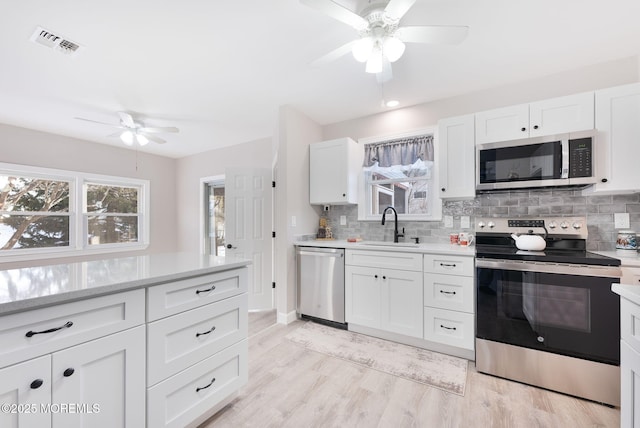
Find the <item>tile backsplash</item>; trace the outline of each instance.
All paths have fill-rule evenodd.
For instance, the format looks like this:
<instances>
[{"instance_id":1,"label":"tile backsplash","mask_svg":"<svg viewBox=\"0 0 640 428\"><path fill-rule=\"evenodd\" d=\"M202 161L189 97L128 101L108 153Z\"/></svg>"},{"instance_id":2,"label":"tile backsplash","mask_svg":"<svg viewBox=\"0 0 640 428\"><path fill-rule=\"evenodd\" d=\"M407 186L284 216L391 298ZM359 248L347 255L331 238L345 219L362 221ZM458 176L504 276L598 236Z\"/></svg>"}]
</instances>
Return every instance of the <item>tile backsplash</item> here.
<instances>
[{"instance_id":1,"label":"tile backsplash","mask_svg":"<svg viewBox=\"0 0 640 428\"><path fill-rule=\"evenodd\" d=\"M462 201L446 201L443 206L443 215L454 216L454 228L445 228L443 221L423 222L399 222L399 229L406 228L404 241L411 242L411 237L419 237L421 242L434 243L449 243L449 233L461 231L460 216L469 216L471 220L471 229L474 229L475 217L507 217L556 216L586 216L589 236L587 243L588 250L614 251L617 231L614 227L614 213L630 213L630 229L640 233L640 193L621 195L583 195L580 190L564 190L527 190L479 194L474 200ZM332 206L326 217L336 239L345 239L349 237L360 237L367 240L393 240L393 222L388 222L384 227L379 222L357 221L357 206L346 205L344 206ZM346 216L347 224L342 227L339 222L340 216Z\"/></svg>"}]
</instances>

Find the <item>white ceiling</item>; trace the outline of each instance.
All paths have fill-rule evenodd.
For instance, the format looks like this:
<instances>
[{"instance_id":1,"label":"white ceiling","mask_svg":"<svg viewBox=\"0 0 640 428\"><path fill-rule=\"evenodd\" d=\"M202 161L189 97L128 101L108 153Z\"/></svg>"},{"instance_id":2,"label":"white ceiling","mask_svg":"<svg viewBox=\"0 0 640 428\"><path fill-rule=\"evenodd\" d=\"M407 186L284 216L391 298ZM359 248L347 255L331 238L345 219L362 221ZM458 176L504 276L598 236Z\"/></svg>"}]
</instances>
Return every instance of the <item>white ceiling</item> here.
<instances>
[{"instance_id":1,"label":"white ceiling","mask_svg":"<svg viewBox=\"0 0 640 428\"><path fill-rule=\"evenodd\" d=\"M171 157L179 157L274 135L278 107L288 103L322 125L382 112L382 88L350 54L318 69L310 66L312 61L356 37L355 30L293 0L111 0L107 1L65 0L34 0L9 2L4 0L0 20L0 122L108 144L123 145L117 138L105 138L114 131L109 127L73 119L77 117L118 124L117 111L129 111L150 126L177 126L181 133L160 135L169 142L163 145L150 144L141 150ZM384 85L384 97L398 99L403 107L638 54L640 50L640 0L418 0L402 20L401 25L468 25L469 36L460 46L408 44L405 54L393 67L394 79ZM30 37L38 25L84 46L84 51L72 58L29 41ZM345 6L354 7L355 0L335 0Z\"/></svg>"}]
</instances>

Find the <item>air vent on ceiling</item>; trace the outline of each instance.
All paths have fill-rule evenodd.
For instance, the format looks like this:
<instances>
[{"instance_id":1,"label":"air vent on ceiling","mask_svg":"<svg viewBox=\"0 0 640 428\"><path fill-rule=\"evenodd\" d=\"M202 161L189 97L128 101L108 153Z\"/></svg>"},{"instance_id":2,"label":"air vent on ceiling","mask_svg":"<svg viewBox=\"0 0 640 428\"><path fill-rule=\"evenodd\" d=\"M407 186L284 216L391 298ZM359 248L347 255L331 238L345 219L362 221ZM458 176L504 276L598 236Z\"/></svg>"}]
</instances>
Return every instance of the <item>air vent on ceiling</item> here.
<instances>
[{"instance_id":1,"label":"air vent on ceiling","mask_svg":"<svg viewBox=\"0 0 640 428\"><path fill-rule=\"evenodd\" d=\"M78 55L76 54L84 48L77 43L65 38L58 34L52 32L41 27L37 27L30 39L31 41L65 54L71 56Z\"/></svg>"}]
</instances>

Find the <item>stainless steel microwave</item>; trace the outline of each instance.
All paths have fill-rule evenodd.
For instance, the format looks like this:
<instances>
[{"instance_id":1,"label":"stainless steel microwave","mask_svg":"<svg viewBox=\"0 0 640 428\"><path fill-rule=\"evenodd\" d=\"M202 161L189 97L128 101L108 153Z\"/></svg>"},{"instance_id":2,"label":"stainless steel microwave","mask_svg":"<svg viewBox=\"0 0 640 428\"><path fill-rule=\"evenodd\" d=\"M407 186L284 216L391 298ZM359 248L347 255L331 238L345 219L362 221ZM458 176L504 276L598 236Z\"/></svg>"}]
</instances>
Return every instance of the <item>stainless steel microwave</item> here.
<instances>
[{"instance_id":1,"label":"stainless steel microwave","mask_svg":"<svg viewBox=\"0 0 640 428\"><path fill-rule=\"evenodd\" d=\"M483 144L476 146L476 189L480 191L510 189L518 189L559 186L585 186L596 182L594 163L595 155L594 147L595 141L595 131L579 132L527 139Z\"/></svg>"}]
</instances>

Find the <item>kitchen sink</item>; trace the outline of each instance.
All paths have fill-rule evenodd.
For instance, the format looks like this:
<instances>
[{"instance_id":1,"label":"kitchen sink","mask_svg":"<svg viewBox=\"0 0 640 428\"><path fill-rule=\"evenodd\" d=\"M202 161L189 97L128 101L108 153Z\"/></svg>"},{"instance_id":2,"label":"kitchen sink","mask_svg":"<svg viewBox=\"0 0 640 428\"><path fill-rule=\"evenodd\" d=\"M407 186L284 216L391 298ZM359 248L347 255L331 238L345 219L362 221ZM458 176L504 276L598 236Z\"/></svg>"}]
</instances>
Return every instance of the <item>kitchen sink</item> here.
<instances>
[{"instance_id":1,"label":"kitchen sink","mask_svg":"<svg viewBox=\"0 0 640 428\"><path fill-rule=\"evenodd\" d=\"M381 241L369 241L365 242L360 242L360 245L371 246L381 246L394 247L417 248L421 245L420 244L400 242L396 243L395 242Z\"/></svg>"}]
</instances>

